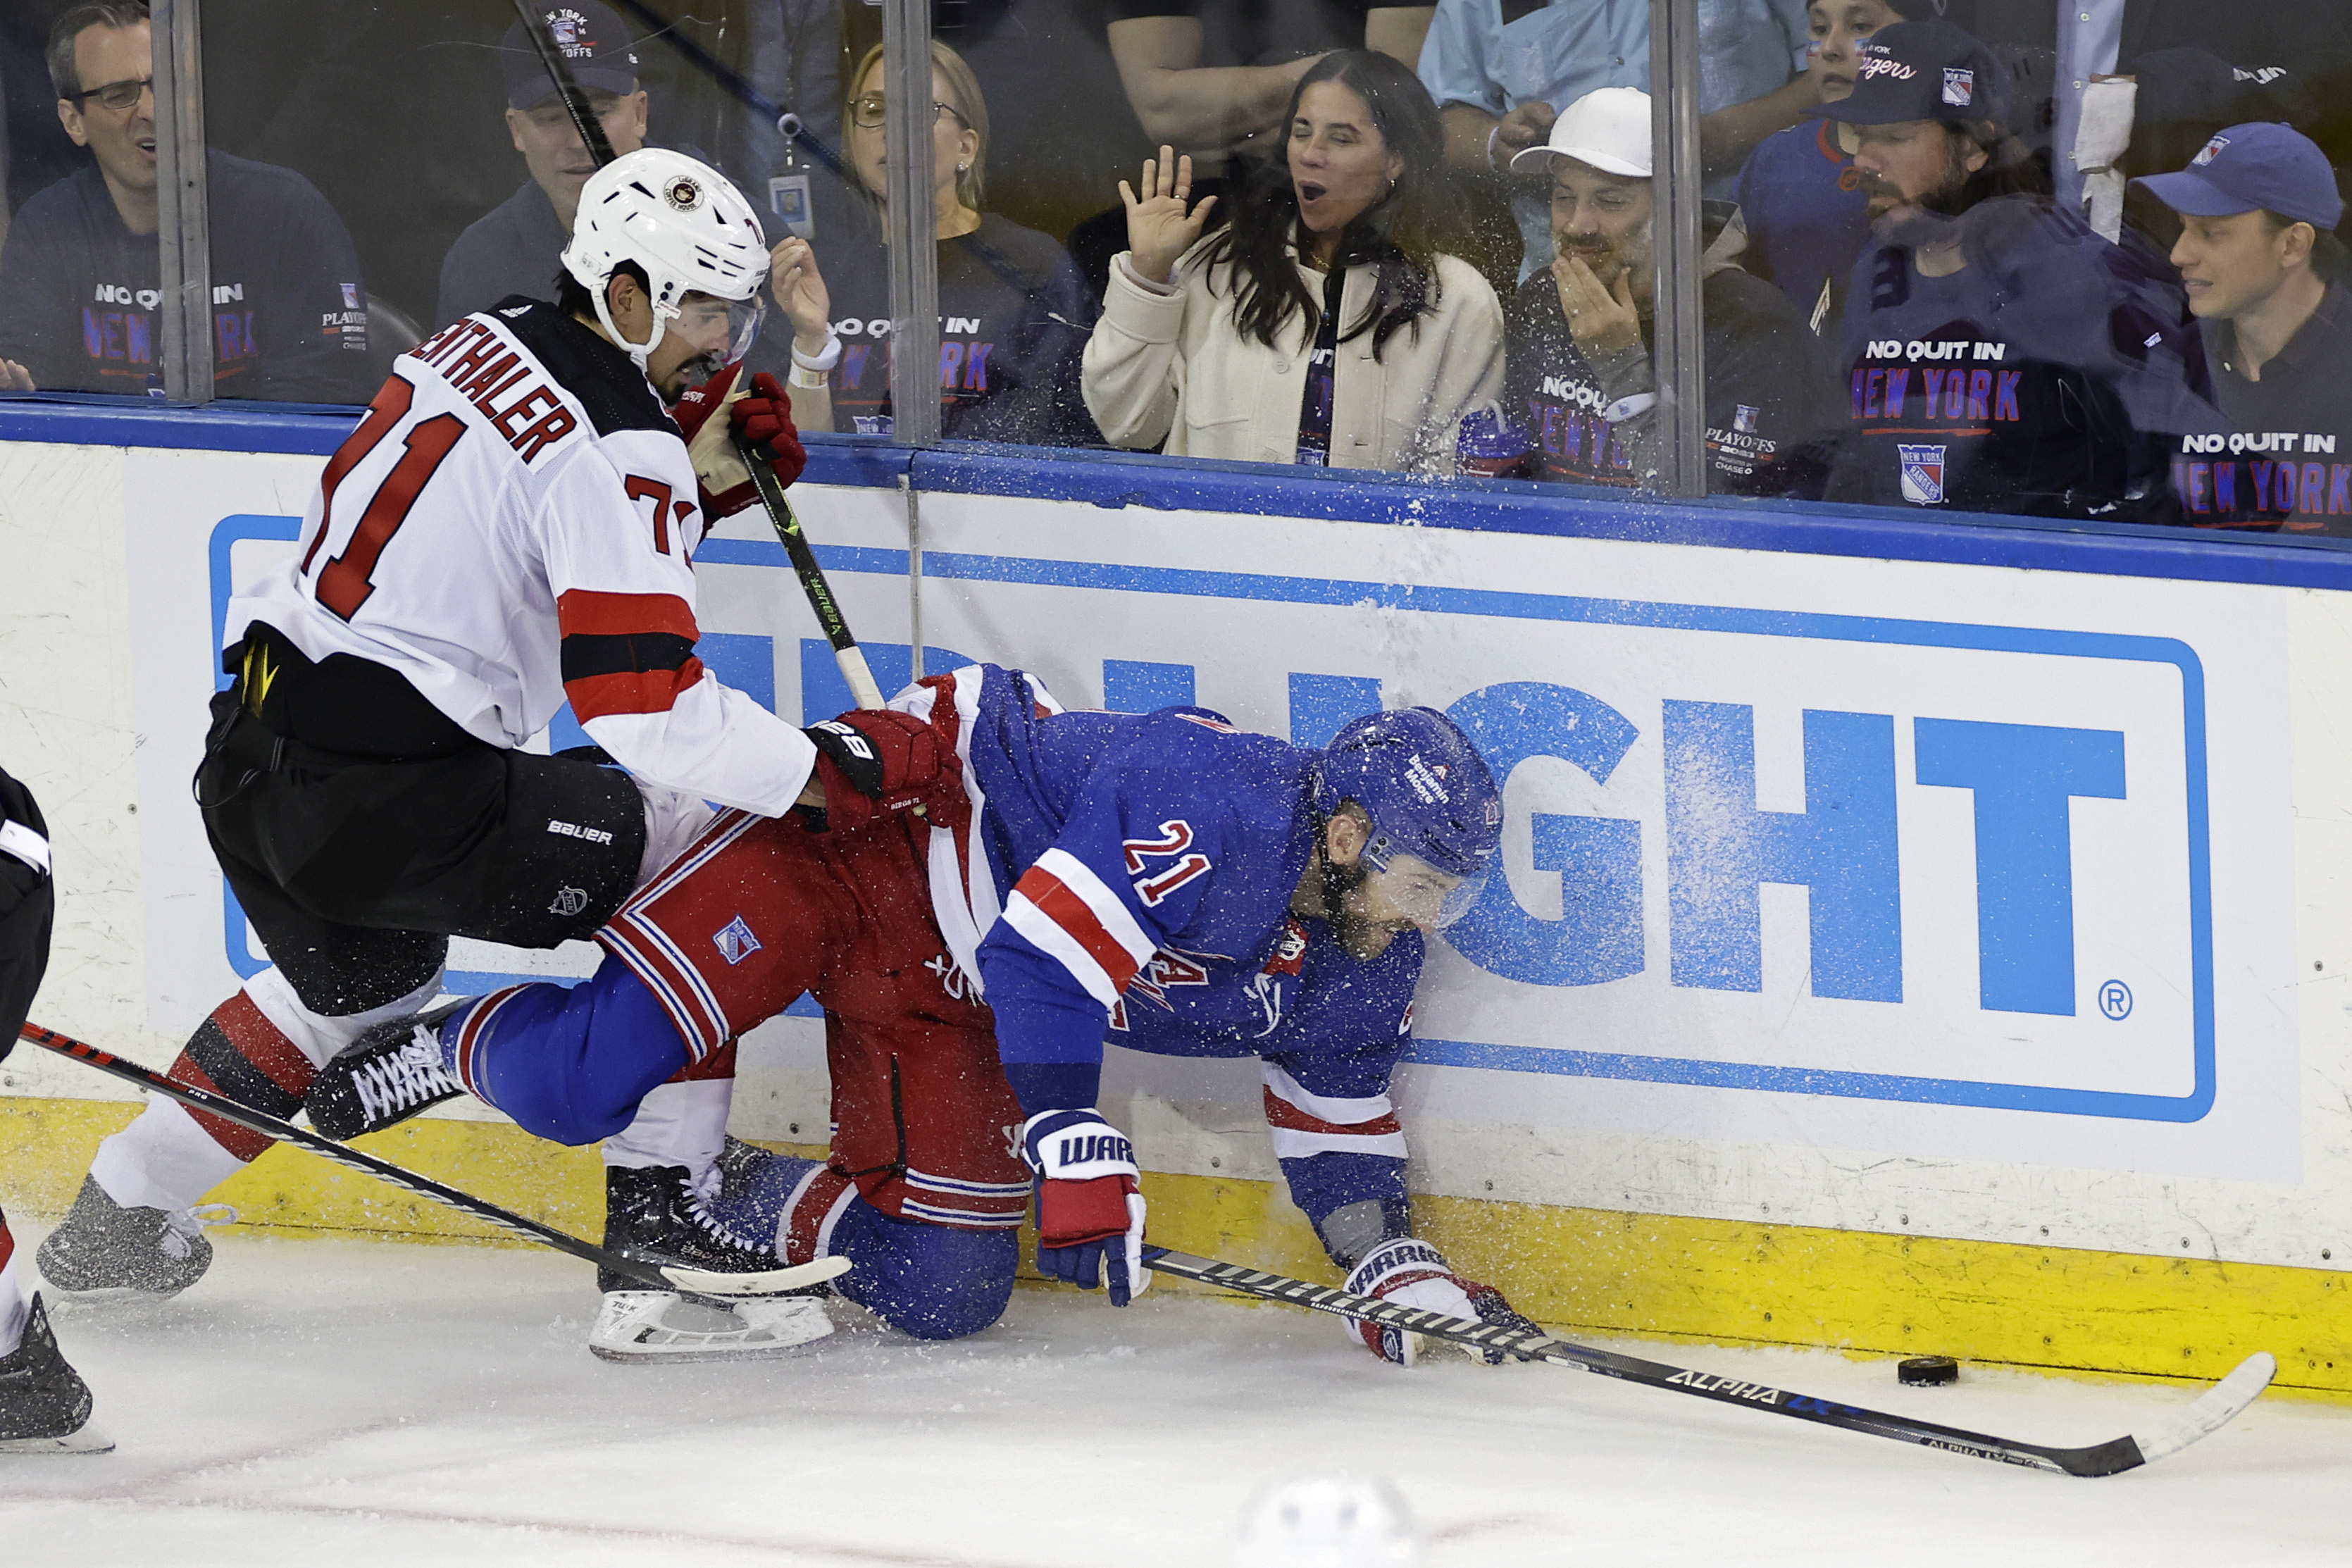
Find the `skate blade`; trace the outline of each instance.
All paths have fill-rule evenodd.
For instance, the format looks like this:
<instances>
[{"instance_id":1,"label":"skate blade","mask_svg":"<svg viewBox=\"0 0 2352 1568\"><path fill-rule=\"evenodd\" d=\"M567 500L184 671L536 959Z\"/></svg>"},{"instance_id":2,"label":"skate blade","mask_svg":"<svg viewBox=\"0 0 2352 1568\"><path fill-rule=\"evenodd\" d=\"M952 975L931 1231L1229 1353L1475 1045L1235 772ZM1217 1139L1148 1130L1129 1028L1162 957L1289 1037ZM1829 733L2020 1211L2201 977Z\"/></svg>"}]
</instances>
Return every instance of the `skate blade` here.
<instances>
[{"instance_id":1,"label":"skate blade","mask_svg":"<svg viewBox=\"0 0 2352 1568\"><path fill-rule=\"evenodd\" d=\"M103 1287L82 1289L66 1289L44 1276L44 1291L53 1310L60 1307L71 1310L103 1310L157 1306L174 1300L180 1291L159 1292L131 1287Z\"/></svg>"},{"instance_id":2,"label":"skate blade","mask_svg":"<svg viewBox=\"0 0 2352 1568\"><path fill-rule=\"evenodd\" d=\"M734 1298L756 1298L776 1296L824 1283L847 1271L851 1265L846 1258L827 1257L803 1265L754 1273L721 1273L678 1267L663 1267L660 1272L681 1290L698 1295Z\"/></svg>"},{"instance_id":3,"label":"skate blade","mask_svg":"<svg viewBox=\"0 0 2352 1568\"><path fill-rule=\"evenodd\" d=\"M110 1436L87 1426L76 1432L59 1436L0 1439L0 1455L89 1455L111 1452L116 1445Z\"/></svg>"},{"instance_id":4,"label":"skate blade","mask_svg":"<svg viewBox=\"0 0 2352 1568\"><path fill-rule=\"evenodd\" d=\"M740 1300L726 1308L704 1310L702 1319L730 1326L696 1328L671 1323L667 1316L682 1305L679 1295L656 1291L618 1291L607 1293L589 1338L590 1352L604 1361L632 1363L753 1360L778 1357L832 1333L835 1327L819 1300L805 1298Z\"/></svg>"}]
</instances>

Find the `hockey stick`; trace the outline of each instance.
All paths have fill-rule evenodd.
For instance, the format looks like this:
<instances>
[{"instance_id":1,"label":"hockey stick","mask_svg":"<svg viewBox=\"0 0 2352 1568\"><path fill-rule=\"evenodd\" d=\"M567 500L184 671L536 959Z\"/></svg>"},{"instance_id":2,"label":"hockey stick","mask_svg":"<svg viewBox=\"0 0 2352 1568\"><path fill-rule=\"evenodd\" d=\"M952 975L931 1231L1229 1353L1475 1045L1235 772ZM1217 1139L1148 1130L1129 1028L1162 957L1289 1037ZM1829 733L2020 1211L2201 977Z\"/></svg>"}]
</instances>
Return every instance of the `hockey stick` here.
<instances>
[{"instance_id":1,"label":"hockey stick","mask_svg":"<svg viewBox=\"0 0 2352 1568\"><path fill-rule=\"evenodd\" d=\"M812 609L834 652L858 708L876 710L885 706L881 692L773 471L739 434L732 438L735 450L751 475L775 533L783 544ZM593 163L602 168L616 156L552 35L529 0L513 0L514 6Z\"/></svg>"},{"instance_id":2,"label":"hockey stick","mask_svg":"<svg viewBox=\"0 0 2352 1568\"><path fill-rule=\"evenodd\" d=\"M846 1258L821 1258L810 1264L756 1273L733 1274L664 1266L602 1247L207 1090L182 1083L69 1037L27 1023L18 1032L23 1039L194 1109L204 1110L265 1137L293 1143L324 1158L457 1209L527 1239L564 1252L628 1278L643 1289L663 1291L682 1290L703 1296L751 1298L775 1296L817 1284L847 1270Z\"/></svg>"},{"instance_id":3,"label":"hockey stick","mask_svg":"<svg viewBox=\"0 0 2352 1568\"><path fill-rule=\"evenodd\" d=\"M1265 1299L1365 1320L1476 1348L1569 1366L1598 1374L1998 1462L2084 1477L2110 1476L2170 1456L2224 1426L2259 1396L2277 1371L2270 1352L2253 1353L2181 1413L2150 1430L2082 1447L2053 1447L1990 1436L1594 1349L1538 1333L1408 1308L1301 1280L1146 1245L1143 1264L1157 1271Z\"/></svg>"}]
</instances>

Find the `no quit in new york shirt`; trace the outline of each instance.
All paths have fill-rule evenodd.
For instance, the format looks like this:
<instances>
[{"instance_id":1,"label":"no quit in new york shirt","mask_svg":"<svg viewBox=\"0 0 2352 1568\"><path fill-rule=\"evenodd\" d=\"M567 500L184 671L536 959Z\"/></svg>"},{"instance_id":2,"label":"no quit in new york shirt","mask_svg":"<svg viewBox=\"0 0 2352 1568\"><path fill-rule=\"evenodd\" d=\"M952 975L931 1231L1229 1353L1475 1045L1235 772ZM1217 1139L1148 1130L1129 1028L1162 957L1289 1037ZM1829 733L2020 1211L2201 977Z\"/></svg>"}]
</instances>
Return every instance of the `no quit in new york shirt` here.
<instances>
[{"instance_id":1,"label":"no quit in new york shirt","mask_svg":"<svg viewBox=\"0 0 2352 1568\"><path fill-rule=\"evenodd\" d=\"M2226 429L2182 437L2172 467L2172 480L2184 521L2196 525L2352 536L2352 295L2339 282L2329 286L2313 314L2252 381L2244 374L2234 326L2226 321L2205 323L2204 349Z\"/></svg>"},{"instance_id":2,"label":"no quit in new york shirt","mask_svg":"<svg viewBox=\"0 0 2352 1568\"><path fill-rule=\"evenodd\" d=\"M366 355L369 340L362 277L349 236L334 211L309 182L292 171L212 152L207 158L215 393L225 397L361 403L375 391ZM0 356L24 364L40 389L161 395L160 260L158 238L128 230L94 164L37 194L16 215L0 266Z\"/></svg>"},{"instance_id":3,"label":"no quit in new york shirt","mask_svg":"<svg viewBox=\"0 0 2352 1568\"><path fill-rule=\"evenodd\" d=\"M1849 419L1830 463L1827 500L2020 514L2158 521L2174 519L2167 462L2182 432L2215 429L2218 416L2202 395L2197 336L2177 286L2131 247L2107 244L2079 221L2037 202L2000 199L1981 204L1958 220L1937 219L1885 233L1854 268L1842 331ZM1958 237L1959 269L1940 277L1920 270L1910 242Z\"/></svg>"}]
</instances>

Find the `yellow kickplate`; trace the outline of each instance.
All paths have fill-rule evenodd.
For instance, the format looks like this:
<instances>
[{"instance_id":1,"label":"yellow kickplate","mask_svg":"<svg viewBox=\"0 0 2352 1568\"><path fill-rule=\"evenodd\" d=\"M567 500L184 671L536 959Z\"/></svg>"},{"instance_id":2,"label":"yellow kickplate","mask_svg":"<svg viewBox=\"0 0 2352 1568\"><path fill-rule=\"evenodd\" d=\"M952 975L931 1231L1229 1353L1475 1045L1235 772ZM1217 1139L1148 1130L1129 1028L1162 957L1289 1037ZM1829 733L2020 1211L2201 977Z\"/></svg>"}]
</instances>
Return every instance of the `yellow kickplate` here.
<instances>
[{"instance_id":1,"label":"yellow kickplate","mask_svg":"<svg viewBox=\"0 0 2352 1568\"><path fill-rule=\"evenodd\" d=\"M1496 1284L1527 1316L1564 1330L1725 1343L1826 1346L1867 1355L1948 1354L1970 1361L2137 1378L2214 1380L2257 1349L2279 1357L2278 1391L2352 1401L2352 1277L2333 1271L1426 1196L1416 1199L1418 1227L1469 1276ZM597 1151L546 1144L509 1125L424 1118L361 1142L375 1155L592 1240L603 1226L602 1164ZM291 1230L432 1240L509 1241L504 1232L298 1150L278 1148L211 1194L239 1208L242 1222ZM1306 1220L1271 1183L1150 1173L1144 1179L1155 1243L1334 1285L1339 1279ZM124 1102L0 1097L0 1203L31 1215L61 1214L70 1203L100 1140L125 1124L139 1108Z\"/></svg>"}]
</instances>

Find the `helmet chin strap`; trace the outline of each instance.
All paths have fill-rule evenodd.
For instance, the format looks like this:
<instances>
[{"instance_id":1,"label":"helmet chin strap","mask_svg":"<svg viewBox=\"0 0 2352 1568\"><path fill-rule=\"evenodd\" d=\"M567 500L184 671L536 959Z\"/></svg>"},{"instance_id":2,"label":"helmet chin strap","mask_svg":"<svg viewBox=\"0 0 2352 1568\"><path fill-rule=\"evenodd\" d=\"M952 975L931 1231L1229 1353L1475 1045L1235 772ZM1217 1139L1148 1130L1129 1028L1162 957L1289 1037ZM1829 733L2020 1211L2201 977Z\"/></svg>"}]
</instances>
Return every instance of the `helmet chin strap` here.
<instances>
[{"instance_id":1,"label":"helmet chin strap","mask_svg":"<svg viewBox=\"0 0 2352 1568\"><path fill-rule=\"evenodd\" d=\"M610 277L595 293L593 301L598 320L607 337L629 357L642 374L649 375L647 362L650 354L662 342L671 322L680 312L675 307L667 309L650 301L656 327L647 342L641 346L630 342L615 322L611 311L609 295Z\"/></svg>"}]
</instances>

